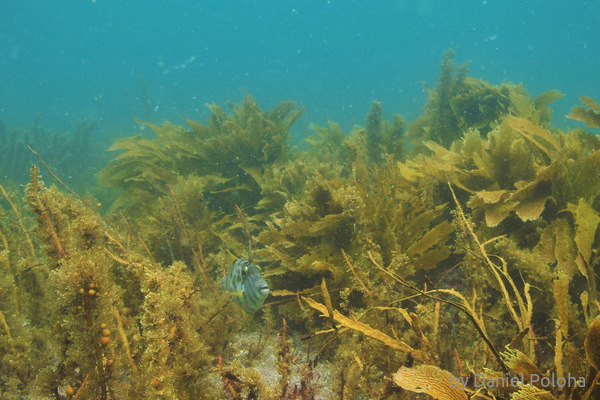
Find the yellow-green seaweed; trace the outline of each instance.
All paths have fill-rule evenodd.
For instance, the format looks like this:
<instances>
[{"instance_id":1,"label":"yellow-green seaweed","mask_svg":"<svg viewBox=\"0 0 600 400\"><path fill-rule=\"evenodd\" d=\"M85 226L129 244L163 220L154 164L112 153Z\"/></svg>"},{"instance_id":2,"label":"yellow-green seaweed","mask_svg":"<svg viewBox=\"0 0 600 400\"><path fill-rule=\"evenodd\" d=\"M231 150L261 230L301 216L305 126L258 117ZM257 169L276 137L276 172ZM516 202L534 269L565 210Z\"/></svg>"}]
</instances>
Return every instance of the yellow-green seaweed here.
<instances>
[{"instance_id":1,"label":"yellow-green seaweed","mask_svg":"<svg viewBox=\"0 0 600 400\"><path fill-rule=\"evenodd\" d=\"M600 139L580 129L564 131L552 128L549 104L562 96L551 90L532 99L521 85L495 85L469 77L465 67L455 73L450 52L443 60L441 74L421 117L406 126L399 114L385 122L381 104L374 101L363 125L345 134L335 122L313 127L305 151L290 148L288 131L303 112L294 102L282 102L271 111L261 110L250 95L228 112L213 103L207 123L186 120L188 126L145 124L151 134L118 140L112 148L120 152L100 174L101 184L121 191L109 214L101 215L97 200L80 198L43 182L36 166L24 193L13 183L2 181L0 203L0 394L1 398L178 399L268 398L273 399L355 398L416 399L418 390L443 398L521 398L590 399L597 395L597 274L600 252ZM233 260L253 257L274 293L254 316L244 316L217 287ZM585 387L491 389L456 391L443 385L423 391L420 381L478 374L492 379L507 373L586 377Z\"/></svg>"}]
</instances>

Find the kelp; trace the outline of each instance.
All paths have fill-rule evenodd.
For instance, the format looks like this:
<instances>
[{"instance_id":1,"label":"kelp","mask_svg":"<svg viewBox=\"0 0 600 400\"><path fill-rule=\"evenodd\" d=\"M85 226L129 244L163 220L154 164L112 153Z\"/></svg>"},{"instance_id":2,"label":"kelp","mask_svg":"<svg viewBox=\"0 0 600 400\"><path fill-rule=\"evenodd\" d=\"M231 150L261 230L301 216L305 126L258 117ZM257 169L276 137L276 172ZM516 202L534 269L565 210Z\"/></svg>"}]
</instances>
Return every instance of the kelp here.
<instances>
[{"instance_id":1,"label":"kelp","mask_svg":"<svg viewBox=\"0 0 600 400\"><path fill-rule=\"evenodd\" d=\"M414 349L407 344L391 337L382 332L372 328L369 326L354 320L348 318L334 310L331 319L342 326L349 328L362 333L369 337L380 341L387 346L393 349L409 354L417 360L422 362L425 361L425 357L418 351ZM309 298L302 299L311 307L319 311L324 315L326 314L326 307L319 303Z\"/></svg>"},{"instance_id":2,"label":"kelp","mask_svg":"<svg viewBox=\"0 0 600 400\"><path fill-rule=\"evenodd\" d=\"M123 189L119 198L113 205L113 209L152 204L157 195L168 194L167 184L173 184L178 176L186 177L193 174L208 180L206 191L213 195L213 204L220 204L219 200L230 198L229 192L243 193L242 199L248 198L248 205L254 205L258 199L255 195L260 193L260 188L242 168L268 167L288 152L289 127L304 113L294 102L282 102L270 112L260 110L256 101L247 95L244 103L233 107L232 113L228 115L220 106L213 104L208 106L212 113L208 125L186 120L191 129L166 123L161 126L145 123L156 135L153 139L142 136L120 139L110 149L114 151L123 151L99 174L102 185ZM233 204L230 200L227 210L231 211Z\"/></svg>"},{"instance_id":3,"label":"kelp","mask_svg":"<svg viewBox=\"0 0 600 400\"><path fill-rule=\"evenodd\" d=\"M412 368L400 368L394 375L394 382L405 389L419 393L425 393L436 399L445 400L468 400L468 396L464 390L457 385L453 385L450 372L442 370L436 366L426 365L422 365Z\"/></svg>"},{"instance_id":4,"label":"kelp","mask_svg":"<svg viewBox=\"0 0 600 400\"><path fill-rule=\"evenodd\" d=\"M342 170L341 166L329 163L325 160L315 159L309 159L305 155L300 155L291 159L284 163L275 163L271 166L261 167L243 167L244 172L251 176L260 187L260 191L261 197L254 209L256 216L264 218L272 214L274 210L282 210L286 202L291 200L295 197L300 195L309 177L316 171L323 177L335 178L340 176Z\"/></svg>"},{"instance_id":5,"label":"kelp","mask_svg":"<svg viewBox=\"0 0 600 400\"><path fill-rule=\"evenodd\" d=\"M383 120L382 115L383 109L380 102L373 102L370 110L366 118L366 124L365 129L361 131L364 137L367 155L368 160L370 164L377 165L384 163L389 155L393 155L397 160L401 160L404 156L405 149L403 140L405 123L400 115L394 115L392 123Z\"/></svg>"},{"instance_id":6,"label":"kelp","mask_svg":"<svg viewBox=\"0 0 600 400\"><path fill-rule=\"evenodd\" d=\"M387 167L376 170L374 177L376 184L368 198L369 209L374 211L370 217L373 240L379 247L383 262L387 265L398 261L400 253L413 260L412 264L415 268L425 270L433 268L439 263L450 256L451 250L447 245L455 228L447 221L447 204L438 204L432 207L431 202L434 195L434 184L425 174L412 167L399 161L395 163L388 159Z\"/></svg>"},{"instance_id":7,"label":"kelp","mask_svg":"<svg viewBox=\"0 0 600 400\"><path fill-rule=\"evenodd\" d=\"M399 115L385 122L381 104L374 101L363 124L346 133L335 122L313 127L306 152L289 147L289 129L303 111L292 102L281 103L272 111L262 111L250 96L229 111L213 104L205 124L186 119L188 126L144 124L146 136L121 139L112 148L121 152L101 174L102 183L122 191L110 214L100 216L95 199L83 199L42 183L36 168L23 200L19 188L11 183L0 185L0 391L3 397L104 398L318 398L326 395L342 398L411 399L428 395L448 399L508 398L591 399L597 394L598 371L597 269L600 251L600 139L580 129L561 131L551 127L549 104L562 96L553 90L532 99L521 85L494 85L469 77L465 67L455 73L449 53L422 117L407 126ZM260 266L273 294L253 316L242 315L218 284L235 258L248 258ZM525 385L475 388L470 380L464 390L448 386L449 374L466 379L478 374L490 380L523 373ZM584 385L556 390L545 385L529 386L534 375L586 377ZM412 141L415 147L408 152L404 141Z\"/></svg>"},{"instance_id":8,"label":"kelp","mask_svg":"<svg viewBox=\"0 0 600 400\"><path fill-rule=\"evenodd\" d=\"M448 51L444 55L438 80L436 87L428 90L428 99L425 108L427 112L416 120L409 124L407 134L410 141L413 144L421 143L428 140L432 140L443 145L448 145L461 134L458 118L453 109L450 102L456 93L460 91L460 87L467 75L467 70L466 66L462 66L456 75L454 74L453 51Z\"/></svg>"},{"instance_id":9,"label":"kelp","mask_svg":"<svg viewBox=\"0 0 600 400\"><path fill-rule=\"evenodd\" d=\"M594 99L590 97L586 96L580 96L580 102L585 106L573 106L572 110L566 117L579 121L583 122L589 127L600 127L600 107Z\"/></svg>"},{"instance_id":10,"label":"kelp","mask_svg":"<svg viewBox=\"0 0 600 400\"><path fill-rule=\"evenodd\" d=\"M269 229L260 233L259 240L266 248L258 250L261 257L278 265L268 273L284 281L290 273L301 273L312 278L303 282L302 289L315 284L324 276L333 276L337 285L348 279L343 253L363 253L370 250L377 252L386 264L394 262L398 268L404 256L414 257L417 268L430 269L449 256L450 252L445 245L454 229L443 217L446 210L444 204L429 211L427 204L432 195L431 182L425 176L401 162L404 152L402 137L403 125L401 117L396 116L393 123L382 120L380 103L375 102L367 116L365 128L357 127L348 135L344 135L337 124L331 122L327 128L312 126L317 134L307 139L312 151L307 153L304 161L305 183L294 197L285 202L283 215L279 214L268 225ZM390 215L382 210L393 210ZM364 271L367 276L376 273Z\"/></svg>"},{"instance_id":11,"label":"kelp","mask_svg":"<svg viewBox=\"0 0 600 400\"><path fill-rule=\"evenodd\" d=\"M598 151L584 149L585 136L551 132L520 117L508 116L484 139L477 131L468 131L462 140L455 141L449 150L430 141L425 145L434 152L434 157L424 160L428 172L433 174L439 179L447 180L472 195L468 206L482 210L488 227L495 227L513 214L523 222L538 220L546 209L555 213L581 197L592 203L597 199L600 182L596 166L598 162Z\"/></svg>"},{"instance_id":12,"label":"kelp","mask_svg":"<svg viewBox=\"0 0 600 400\"><path fill-rule=\"evenodd\" d=\"M354 244L355 231L351 228L364 223L363 217L365 209L360 194L355 187L336 180L328 180L317 174L307 182L300 201L293 199L285 203L283 218L274 220L269 229L259 234L259 241L267 246L260 253L264 260L280 261L284 270L300 272L307 276L312 276L320 281L319 277L332 273L337 274L332 262L342 262L341 249L349 250ZM330 255L325 259L321 258L324 253Z\"/></svg>"},{"instance_id":13,"label":"kelp","mask_svg":"<svg viewBox=\"0 0 600 400\"><path fill-rule=\"evenodd\" d=\"M305 280L301 289L317 283L322 276L333 276L335 285L346 284L349 277L342 252L358 254L371 250L380 254L385 264L394 264L394 268L402 268L404 257L410 257L415 262L406 270L407 274L416 269L431 269L450 255L450 250L446 245L455 228L443 218L447 209L445 204L429 209L428 200L432 194L425 178L408 183L398 171L409 171L408 167L400 162L394 162L389 158L386 166L374 173L375 180L367 187L351 181L328 180L317 174L307 182L304 190L297 198L285 203L283 217L274 219L268 230L262 232L258 240L267 247L260 250L260 257L281 265L270 272L284 281L288 272L302 273L311 280ZM363 273L372 278L376 272L363 269Z\"/></svg>"},{"instance_id":14,"label":"kelp","mask_svg":"<svg viewBox=\"0 0 600 400\"><path fill-rule=\"evenodd\" d=\"M322 127L315 124L311 124L310 128L316 133L305 138L305 141L312 155L334 155L336 159L342 157L338 152L342 147L346 138L346 134L340 129L339 124L331 121L329 121L327 127Z\"/></svg>"},{"instance_id":15,"label":"kelp","mask_svg":"<svg viewBox=\"0 0 600 400\"><path fill-rule=\"evenodd\" d=\"M543 93L533 100L529 96L522 86L505 83L500 86L495 86L483 81L468 76L468 70L466 66L461 66L455 74L453 61L454 51L449 51L444 56L441 67L440 75L436 87L428 90L428 99L425 109L425 113L408 125L407 136L410 142L417 146L416 151L423 151L422 144L428 141L432 141L447 148L456 140L461 138L462 134L470 129L477 130L484 136L494 129L495 125L501 116L509 114L519 116L543 127L547 127L551 119L551 112L547 105L563 96L559 91L553 90Z\"/></svg>"}]
</instances>

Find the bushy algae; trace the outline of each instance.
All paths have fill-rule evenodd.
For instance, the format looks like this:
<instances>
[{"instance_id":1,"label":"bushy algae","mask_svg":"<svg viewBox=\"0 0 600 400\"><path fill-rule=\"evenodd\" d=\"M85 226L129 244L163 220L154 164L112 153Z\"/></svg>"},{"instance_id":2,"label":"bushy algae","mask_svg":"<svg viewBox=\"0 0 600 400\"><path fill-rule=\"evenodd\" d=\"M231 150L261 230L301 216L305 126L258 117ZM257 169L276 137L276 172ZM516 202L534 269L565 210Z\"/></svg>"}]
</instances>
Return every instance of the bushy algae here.
<instances>
[{"instance_id":1,"label":"bushy algae","mask_svg":"<svg viewBox=\"0 0 600 400\"><path fill-rule=\"evenodd\" d=\"M562 96L553 89L532 99L522 85L495 85L470 77L464 67L455 72L451 52L444 57L439 78L419 119L408 123L399 115L383 120L383 105L374 101L363 126L344 133L335 122L313 127L305 151L291 148L289 130L304 111L293 102L283 102L270 111L262 110L250 95L228 112L213 103L207 123L186 120L187 126L147 124L153 135L120 139L111 148L118 153L100 173L100 184L117 191L109 213L101 215L98 200L71 194L62 181L46 185L59 171L32 169L25 193L8 181L0 186L0 387L1 398L190 399L436 398L441 399L592 399L598 397L598 312L597 273L600 245L600 139L579 128L563 131L552 128L549 104ZM249 241L272 295L251 315L244 314L218 285L235 259L247 257ZM598 110L595 101L582 96L584 107L576 106L570 116L594 128ZM474 375L495 383L502 376L523 375L523 386L475 387ZM584 385L558 386L538 383L571 376L582 378ZM460 390L448 384L449 375L468 383Z\"/></svg>"}]
</instances>

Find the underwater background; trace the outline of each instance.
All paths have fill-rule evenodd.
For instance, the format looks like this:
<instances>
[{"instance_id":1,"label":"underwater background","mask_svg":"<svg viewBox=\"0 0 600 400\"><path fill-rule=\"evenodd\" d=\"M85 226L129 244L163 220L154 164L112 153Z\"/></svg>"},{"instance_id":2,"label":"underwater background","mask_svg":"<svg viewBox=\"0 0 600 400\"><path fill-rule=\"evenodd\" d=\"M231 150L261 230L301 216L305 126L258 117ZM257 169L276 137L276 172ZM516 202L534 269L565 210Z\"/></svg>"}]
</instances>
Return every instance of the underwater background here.
<instances>
[{"instance_id":1,"label":"underwater background","mask_svg":"<svg viewBox=\"0 0 600 400\"><path fill-rule=\"evenodd\" d=\"M45 126L71 130L75 120L98 120L105 129L97 135L112 137L136 129L132 119L176 120L182 115L203 118L208 114L203 104L241 99L240 89L253 95L270 109L281 99L294 99L307 108L304 125L334 120L347 129L359 123L373 100L382 101L388 113L401 112L409 121L417 118L424 104L423 83L434 83L441 54L450 48L457 49L457 61L470 64L470 75L498 84L504 81L523 83L534 94L554 87L567 95L555 105L558 126L565 127L564 116L583 92L593 96L600 89L594 77L599 67L598 4L592 1L562 2L526 1L379 1L375 3L355 1L245 1L236 3L175 1L83 1L49 2L4 0L0 23L0 117L26 127L40 112Z\"/></svg>"},{"instance_id":2,"label":"underwater background","mask_svg":"<svg viewBox=\"0 0 600 400\"><path fill-rule=\"evenodd\" d=\"M85 0L54 2L2 0L0 15L0 398L5 399L581 399L600 399L600 305L598 295L600 259L600 105L600 3L589 1L234 1L226 2ZM501 380L516 376L521 384Z\"/></svg>"}]
</instances>

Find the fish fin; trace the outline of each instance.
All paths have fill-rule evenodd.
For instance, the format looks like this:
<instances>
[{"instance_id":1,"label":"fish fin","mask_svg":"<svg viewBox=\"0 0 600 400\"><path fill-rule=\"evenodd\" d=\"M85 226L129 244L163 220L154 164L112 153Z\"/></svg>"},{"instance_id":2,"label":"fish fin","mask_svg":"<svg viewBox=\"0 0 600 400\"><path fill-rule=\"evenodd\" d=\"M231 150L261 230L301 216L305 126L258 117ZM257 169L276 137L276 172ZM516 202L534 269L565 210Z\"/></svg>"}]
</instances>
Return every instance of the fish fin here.
<instances>
[{"instance_id":1,"label":"fish fin","mask_svg":"<svg viewBox=\"0 0 600 400\"><path fill-rule=\"evenodd\" d=\"M238 291L234 291L230 292L231 295L235 297L243 298L244 296L244 291L242 290L236 290Z\"/></svg>"}]
</instances>

